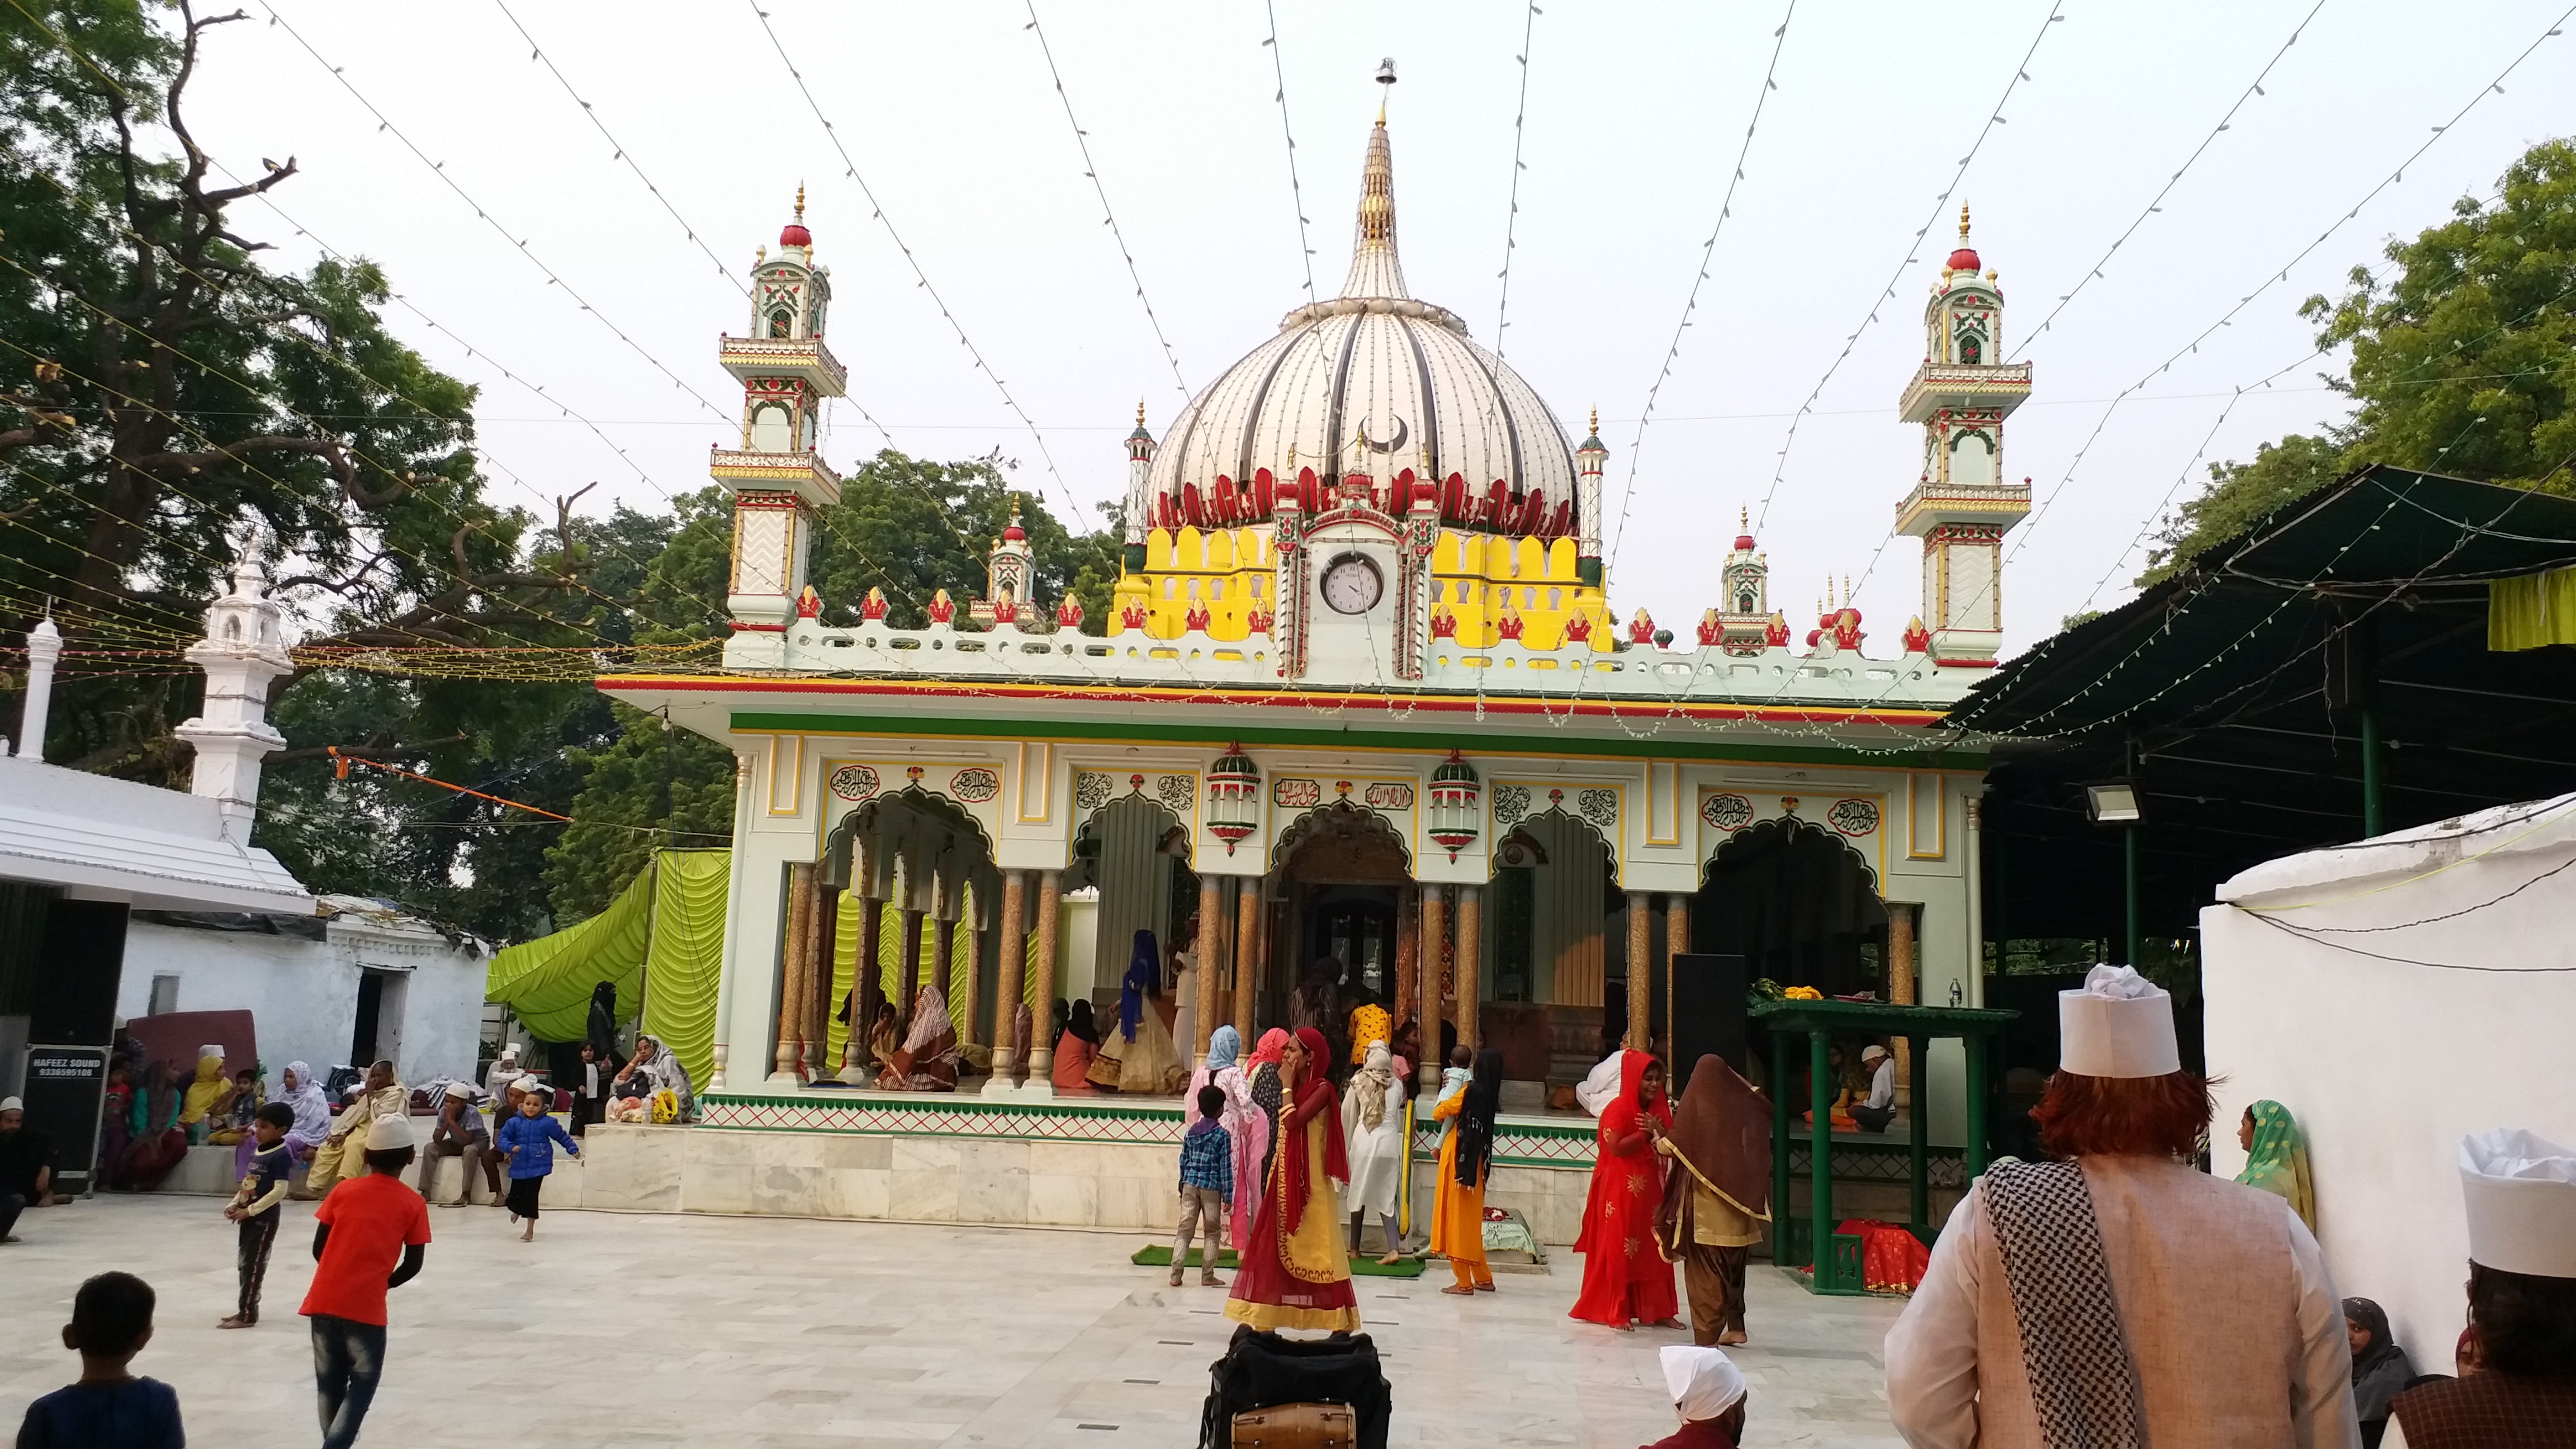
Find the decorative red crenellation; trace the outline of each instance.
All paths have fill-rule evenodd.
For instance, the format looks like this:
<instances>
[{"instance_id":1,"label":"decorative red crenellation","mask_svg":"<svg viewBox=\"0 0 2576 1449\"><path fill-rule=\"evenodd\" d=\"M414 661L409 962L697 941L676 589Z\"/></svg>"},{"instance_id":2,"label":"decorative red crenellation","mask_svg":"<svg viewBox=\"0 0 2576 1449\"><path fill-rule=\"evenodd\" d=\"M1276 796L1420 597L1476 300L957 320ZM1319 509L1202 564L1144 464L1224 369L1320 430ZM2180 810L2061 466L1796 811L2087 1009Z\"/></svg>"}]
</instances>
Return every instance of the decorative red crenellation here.
<instances>
[{"instance_id":1,"label":"decorative red crenellation","mask_svg":"<svg viewBox=\"0 0 2576 1449\"><path fill-rule=\"evenodd\" d=\"M1718 644L1722 636L1723 628L1717 609L1712 608L1705 611L1697 626L1698 641L1704 646Z\"/></svg>"},{"instance_id":2,"label":"decorative red crenellation","mask_svg":"<svg viewBox=\"0 0 2576 1449\"><path fill-rule=\"evenodd\" d=\"M888 602L881 588L872 586L862 604L862 619L869 621L882 621L887 613Z\"/></svg>"},{"instance_id":3,"label":"decorative red crenellation","mask_svg":"<svg viewBox=\"0 0 2576 1449\"><path fill-rule=\"evenodd\" d=\"M809 584L800 591L795 604L795 614L799 619L810 620L818 619L821 609L819 596L814 588Z\"/></svg>"},{"instance_id":4,"label":"decorative red crenellation","mask_svg":"<svg viewBox=\"0 0 2576 1449\"><path fill-rule=\"evenodd\" d=\"M1078 597L1068 594L1060 601L1057 612L1057 621L1060 628L1068 631L1078 630L1084 618L1084 612Z\"/></svg>"},{"instance_id":5,"label":"decorative red crenellation","mask_svg":"<svg viewBox=\"0 0 2576 1449\"><path fill-rule=\"evenodd\" d=\"M1580 644L1588 642L1594 626L1589 616L1582 613L1576 613L1567 620L1564 631L1565 639L1569 642Z\"/></svg>"},{"instance_id":6,"label":"decorative red crenellation","mask_svg":"<svg viewBox=\"0 0 2576 1449\"><path fill-rule=\"evenodd\" d=\"M1771 648L1786 647L1791 637L1791 630L1783 613L1775 611L1769 623L1765 626L1764 637L1765 646Z\"/></svg>"},{"instance_id":7,"label":"decorative red crenellation","mask_svg":"<svg viewBox=\"0 0 2576 1449\"><path fill-rule=\"evenodd\" d=\"M1636 613L1629 625L1629 639L1632 644L1649 644L1653 642L1654 625L1650 615L1646 610L1641 608Z\"/></svg>"},{"instance_id":8,"label":"decorative red crenellation","mask_svg":"<svg viewBox=\"0 0 2576 1449\"><path fill-rule=\"evenodd\" d=\"M953 622L956 605L945 588L936 591L928 606L928 613L930 621L935 624L948 624Z\"/></svg>"},{"instance_id":9,"label":"decorative red crenellation","mask_svg":"<svg viewBox=\"0 0 2576 1449\"><path fill-rule=\"evenodd\" d=\"M1212 624L1212 613L1204 601L1194 601L1185 614L1185 628L1190 631L1205 632Z\"/></svg>"},{"instance_id":10,"label":"decorative red crenellation","mask_svg":"<svg viewBox=\"0 0 2576 1449\"><path fill-rule=\"evenodd\" d=\"M1431 632L1435 639L1453 639L1457 636L1458 622L1456 615L1444 604L1436 607L1432 617Z\"/></svg>"},{"instance_id":11,"label":"decorative red crenellation","mask_svg":"<svg viewBox=\"0 0 2576 1449\"><path fill-rule=\"evenodd\" d=\"M1930 632L1918 616L1911 620L1902 637L1903 647L1908 654L1923 654L1929 652L1932 640Z\"/></svg>"},{"instance_id":12,"label":"decorative red crenellation","mask_svg":"<svg viewBox=\"0 0 2576 1449\"><path fill-rule=\"evenodd\" d=\"M1121 625L1126 629L1141 630L1147 625L1148 611L1143 604L1130 601L1120 612Z\"/></svg>"}]
</instances>

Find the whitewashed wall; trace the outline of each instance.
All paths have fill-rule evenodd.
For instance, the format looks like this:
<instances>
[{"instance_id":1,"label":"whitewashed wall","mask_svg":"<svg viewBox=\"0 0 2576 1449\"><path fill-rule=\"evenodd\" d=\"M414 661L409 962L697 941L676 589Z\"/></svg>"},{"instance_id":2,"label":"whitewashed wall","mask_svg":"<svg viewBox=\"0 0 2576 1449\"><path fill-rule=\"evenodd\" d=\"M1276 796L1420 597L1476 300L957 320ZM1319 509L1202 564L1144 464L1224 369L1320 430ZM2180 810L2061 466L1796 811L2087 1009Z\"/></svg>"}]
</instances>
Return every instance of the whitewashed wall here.
<instances>
[{"instance_id":1,"label":"whitewashed wall","mask_svg":"<svg viewBox=\"0 0 2576 1449\"><path fill-rule=\"evenodd\" d=\"M354 1033L360 975L368 967L402 974L398 1067L407 1083L442 1075L468 1076L476 1065L487 964L486 957L406 917L385 922L347 914L329 921L322 942L297 936L199 929L138 920L129 926L117 1013L130 1018L146 1014L154 976L180 977L175 1009L252 1011L272 1091L286 1061L302 1059L324 1072L347 1060Z\"/></svg>"},{"instance_id":2,"label":"whitewashed wall","mask_svg":"<svg viewBox=\"0 0 2576 1449\"><path fill-rule=\"evenodd\" d=\"M2356 846L2275 860L2230 880L2202 915L2207 1058L2219 1085L2213 1169L2231 1176L2244 1166L2234 1130L2246 1105L2263 1097L2282 1101L2306 1129L2318 1202L2319 1238L2339 1292L2378 1300L2420 1372L2450 1372L2453 1343L2465 1322L2466 1230L2456 1160L2462 1136L2515 1125L2576 1145L2576 1057L2568 1053L2568 1024L2576 1019L2576 872L2540 878L2576 858L2576 796L2547 809L2520 805ZM2294 936L2252 912L2311 932Z\"/></svg>"}]
</instances>

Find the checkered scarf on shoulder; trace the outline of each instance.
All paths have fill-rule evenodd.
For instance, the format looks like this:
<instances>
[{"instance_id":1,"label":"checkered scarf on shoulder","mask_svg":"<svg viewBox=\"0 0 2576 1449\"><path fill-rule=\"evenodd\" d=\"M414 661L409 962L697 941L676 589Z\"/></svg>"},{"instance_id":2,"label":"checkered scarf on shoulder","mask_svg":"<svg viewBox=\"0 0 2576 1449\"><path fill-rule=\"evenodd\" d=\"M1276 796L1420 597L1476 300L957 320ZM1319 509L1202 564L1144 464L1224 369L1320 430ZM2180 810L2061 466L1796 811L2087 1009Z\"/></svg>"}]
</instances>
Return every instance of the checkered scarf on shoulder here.
<instances>
[{"instance_id":1,"label":"checkered scarf on shoulder","mask_svg":"<svg viewBox=\"0 0 2576 1449\"><path fill-rule=\"evenodd\" d=\"M1982 1180L1982 1195L1997 1241L2022 1346L2023 1362L2045 1441L2054 1449L2143 1449L2147 1442L2137 1368L2124 1333L2100 1232L2082 1172L2075 1163L2007 1163L1994 1165Z\"/></svg>"}]
</instances>

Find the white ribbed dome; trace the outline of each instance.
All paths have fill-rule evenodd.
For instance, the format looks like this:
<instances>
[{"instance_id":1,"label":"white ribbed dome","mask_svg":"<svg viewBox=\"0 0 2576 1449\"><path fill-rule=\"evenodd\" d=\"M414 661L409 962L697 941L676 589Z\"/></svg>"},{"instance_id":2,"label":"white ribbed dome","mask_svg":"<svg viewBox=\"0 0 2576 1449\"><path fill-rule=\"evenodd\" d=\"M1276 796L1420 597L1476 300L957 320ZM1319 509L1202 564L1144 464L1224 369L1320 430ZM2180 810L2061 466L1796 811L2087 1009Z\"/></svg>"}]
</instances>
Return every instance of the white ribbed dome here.
<instances>
[{"instance_id":1,"label":"white ribbed dome","mask_svg":"<svg viewBox=\"0 0 2576 1449\"><path fill-rule=\"evenodd\" d=\"M1383 118L1370 133L1351 269L1341 295L1288 313L1277 336L1253 350L1189 403L1169 428L1150 467L1148 505L1155 526L1266 521L1270 489L1256 483L1264 469L1283 493L1309 468L1326 484L1340 475L1367 475L1382 500L1401 471L1441 484L1444 516L1454 525L1550 536L1575 533L1575 465L1571 445L1551 411L1516 371L1467 338L1464 323L1450 311L1409 297L1397 253L1390 149Z\"/></svg>"}]
</instances>

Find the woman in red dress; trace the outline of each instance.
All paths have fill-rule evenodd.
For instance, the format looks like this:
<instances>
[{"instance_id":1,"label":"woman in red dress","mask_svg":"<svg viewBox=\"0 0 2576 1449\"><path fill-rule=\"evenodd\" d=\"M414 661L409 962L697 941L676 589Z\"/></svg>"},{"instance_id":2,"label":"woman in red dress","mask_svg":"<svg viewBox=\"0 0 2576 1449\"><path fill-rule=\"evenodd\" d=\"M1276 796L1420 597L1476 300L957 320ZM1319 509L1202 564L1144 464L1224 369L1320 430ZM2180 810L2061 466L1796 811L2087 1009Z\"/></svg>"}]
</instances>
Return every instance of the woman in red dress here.
<instances>
[{"instance_id":1,"label":"woman in red dress","mask_svg":"<svg viewBox=\"0 0 2576 1449\"><path fill-rule=\"evenodd\" d=\"M1337 1095L1327 1075L1327 1042L1320 1031L1307 1026L1284 1048L1279 1067L1284 1102L1274 1131L1277 1150L1249 1231L1225 1315L1257 1329L1356 1330L1360 1321L1341 1229L1336 1180L1346 1182L1350 1174Z\"/></svg>"},{"instance_id":2,"label":"woman in red dress","mask_svg":"<svg viewBox=\"0 0 2576 1449\"><path fill-rule=\"evenodd\" d=\"M1653 1143L1672 1125L1661 1064L1645 1052L1629 1051L1622 1056L1620 1095L1604 1107L1597 1127L1596 1160L1584 1220L1575 1251L1585 1256L1581 1293L1569 1316L1629 1331L1634 1323L1679 1327L1679 1305L1672 1268L1655 1245L1654 1224L1663 1197L1662 1165Z\"/></svg>"}]
</instances>

